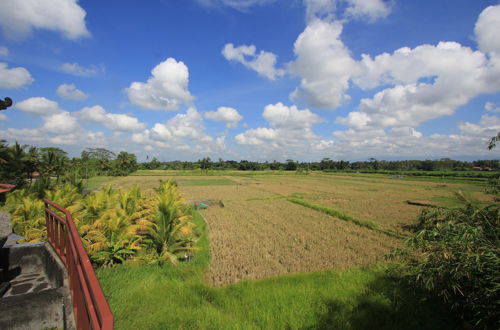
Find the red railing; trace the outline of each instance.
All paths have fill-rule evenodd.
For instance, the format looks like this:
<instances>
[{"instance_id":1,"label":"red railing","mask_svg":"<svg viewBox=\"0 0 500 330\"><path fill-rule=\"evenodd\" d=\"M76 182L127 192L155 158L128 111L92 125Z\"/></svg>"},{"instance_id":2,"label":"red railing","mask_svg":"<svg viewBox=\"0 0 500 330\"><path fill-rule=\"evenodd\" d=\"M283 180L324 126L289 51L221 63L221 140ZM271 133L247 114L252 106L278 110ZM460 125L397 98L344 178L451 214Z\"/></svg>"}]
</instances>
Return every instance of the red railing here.
<instances>
[{"instance_id":1,"label":"red railing","mask_svg":"<svg viewBox=\"0 0 500 330\"><path fill-rule=\"evenodd\" d=\"M69 281L70 290L72 295L73 308L77 329L87 329L104 330L113 329L114 323L114 319L112 314L88 257L85 251L80 237L77 231L71 215L69 211L50 201L45 199L45 213L47 228L47 234L48 240L51 245L65 265L67 270ZM57 211L63 214L62 217Z\"/></svg>"}]
</instances>

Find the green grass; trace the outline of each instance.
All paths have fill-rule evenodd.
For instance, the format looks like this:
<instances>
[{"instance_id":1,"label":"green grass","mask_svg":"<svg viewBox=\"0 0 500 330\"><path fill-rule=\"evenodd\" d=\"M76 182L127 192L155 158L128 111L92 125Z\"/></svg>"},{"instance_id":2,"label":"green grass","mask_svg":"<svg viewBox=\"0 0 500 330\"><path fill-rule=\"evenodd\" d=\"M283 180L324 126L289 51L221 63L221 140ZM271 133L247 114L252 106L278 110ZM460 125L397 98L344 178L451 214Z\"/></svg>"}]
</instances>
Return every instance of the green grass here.
<instances>
[{"instance_id":1,"label":"green grass","mask_svg":"<svg viewBox=\"0 0 500 330\"><path fill-rule=\"evenodd\" d=\"M245 281L225 287L213 287L205 282L203 275L210 261L208 236L205 223L199 214L193 211L193 220L197 225L197 231L201 235L198 244L199 250L194 259L176 266L150 266L125 264L112 268L97 269L97 273L116 320L116 329L369 329L455 329L458 325L452 315L447 312L438 301L428 300L420 293L406 287L386 272L387 265L376 265L369 268L358 268L341 271L325 271L276 277L254 281Z\"/></svg>"},{"instance_id":2,"label":"green grass","mask_svg":"<svg viewBox=\"0 0 500 330\"><path fill-rule=\"evenodd\" d=\"M392 231L381 228L376 222L358 219L337 210L320 205L315 204L311 203L299 198L288 198L287 200L293 203L310 208L317 211L324 213L337 218L354 223L357 225L371 229L394 237L401 238L406 237Z\"/></svg>"}]
</instances>

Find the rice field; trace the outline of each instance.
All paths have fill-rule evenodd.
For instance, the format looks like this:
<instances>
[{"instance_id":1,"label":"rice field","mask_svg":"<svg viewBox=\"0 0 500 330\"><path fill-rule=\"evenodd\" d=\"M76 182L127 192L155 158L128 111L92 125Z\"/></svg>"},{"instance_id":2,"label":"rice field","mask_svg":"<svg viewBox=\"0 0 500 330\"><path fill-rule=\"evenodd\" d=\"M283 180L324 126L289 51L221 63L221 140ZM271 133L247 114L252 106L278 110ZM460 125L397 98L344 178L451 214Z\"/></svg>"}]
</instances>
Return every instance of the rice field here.
<instances>
[{"instance_id":1,"label":"rice field","mask_svg":"<svg viewBox=\"0 0 500 330\"><path fill-rule=\"evenodd\" d=\"M291 273L298 273L329 269L347 269L357 266L373 264L383 260L384 254L400 244L401 240L385 234L291 202L288 197L299 198L307 203L329 208L353 218L373 222L381 229L405 234L405 228L413 224L423 207L407 204L407 200L450 207L461 205L453 195L454 191L462 190L472 198L485 202L491 201L491 196L483 194L484 188L480 183L438 181L412 180L384 175L312 173L308 175L296 174L250 174L245 172L214 175L179 175L175 172L156 172L152 175L133 176L110 179L108 183L117 187L130 187L138 183L143 189L158 187L159 180L175 179L186 200L194 204L206 201L218 201L222 203L210 203L208 208L200 211L207 223L210 242L211 261L204 278L210 283L219 286L238 282L244 279L256 279Z\"/></svg>"}]
</instances>

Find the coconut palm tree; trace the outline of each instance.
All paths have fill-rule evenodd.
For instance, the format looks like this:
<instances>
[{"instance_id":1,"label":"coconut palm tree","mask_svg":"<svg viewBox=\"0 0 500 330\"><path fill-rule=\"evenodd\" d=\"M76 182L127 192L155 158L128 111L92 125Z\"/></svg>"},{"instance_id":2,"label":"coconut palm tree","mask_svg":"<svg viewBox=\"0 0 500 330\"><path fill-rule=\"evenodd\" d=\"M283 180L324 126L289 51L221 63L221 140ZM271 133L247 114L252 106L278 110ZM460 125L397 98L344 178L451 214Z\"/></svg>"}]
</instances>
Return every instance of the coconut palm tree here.
<instances>
[{"instance_id":1,"label":"coconut palm tree","mask_svg":"<svg viewBox=\"0 0 500 330\"><path fill-rule=\"evenodd\" d=\"M26 154L24 150L27 148L27 145L21 145L16 140L15 144L10 147L8 151L8 155L9 161L8 159L10 173L11 177L17 181L16 184L21 184L24 179L25 168Z\"/></svg>"},{"instance_id":2,"label":"coconut palm tree","mask_svg":"<svg viewBox=\"0 0 500 330\"><path fill-rule=\"evenodd\" d=\"M190 216L185 213L184 201L177 189L176 184L172 181L161 182L159 191L154 198L156 205L149 219L143 219L136 225L132 227L138 232L143 232L147 233L144 242L152 248L157 262L161 264L166 263L176 264L180 256L189 251L193 251L195 242L192 231L194 224L189 221Z\"/></svg>"}]
</instances>

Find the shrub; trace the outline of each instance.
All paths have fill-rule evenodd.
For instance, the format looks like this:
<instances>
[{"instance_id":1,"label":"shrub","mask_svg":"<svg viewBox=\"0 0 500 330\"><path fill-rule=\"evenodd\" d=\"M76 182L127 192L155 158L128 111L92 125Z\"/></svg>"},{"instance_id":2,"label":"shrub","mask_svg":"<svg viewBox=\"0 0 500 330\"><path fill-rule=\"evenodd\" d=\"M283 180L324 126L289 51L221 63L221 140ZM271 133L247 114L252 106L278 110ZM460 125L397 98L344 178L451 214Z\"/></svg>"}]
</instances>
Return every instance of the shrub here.
<instances>
[{"instance_id":1,"label":"shrub","mask_svg":"<svg viewBox=\"0 0 500 330\"><path fill-rule=\"evenodd\" d=\"M499 226L499 205L491 205L487 207L481 208L469 204L465 207L460 209L425 209L419 217L419 224L415 236L406 240L407 249L396 251L393 255L402 257L403 263L398 270L412 283L442 298L468 322L479 328L499 329L500 315L500 285L499 281L500 267L499 251L500 247L499 237L500 233Z\"/></svg>"}]
</instances>

